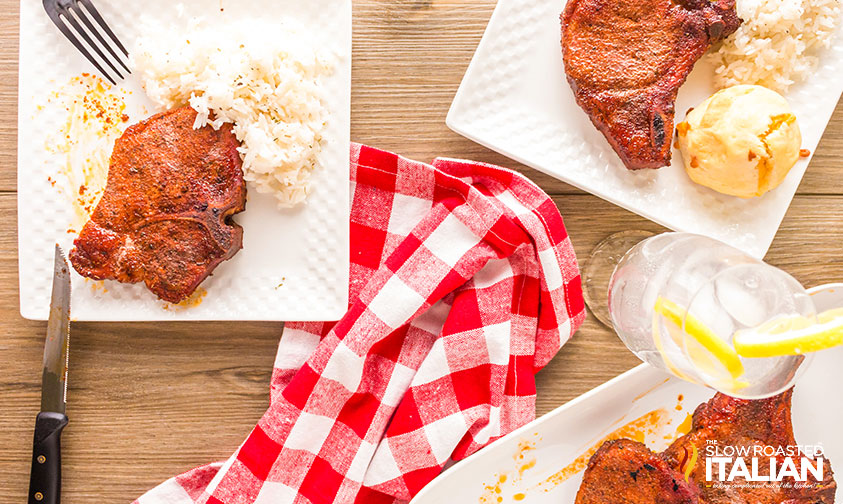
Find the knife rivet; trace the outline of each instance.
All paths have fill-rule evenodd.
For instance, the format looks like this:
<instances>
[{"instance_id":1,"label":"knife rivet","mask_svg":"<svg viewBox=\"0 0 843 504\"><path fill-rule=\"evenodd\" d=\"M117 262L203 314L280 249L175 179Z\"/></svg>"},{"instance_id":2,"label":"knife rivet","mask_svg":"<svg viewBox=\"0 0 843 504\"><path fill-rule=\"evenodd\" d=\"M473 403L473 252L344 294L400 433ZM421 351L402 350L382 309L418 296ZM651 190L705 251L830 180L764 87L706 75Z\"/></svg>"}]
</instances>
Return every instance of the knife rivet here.
<instances>
[{"instance_id":1,"label":"knife rivet","mask_svg":"<svg viewBox=\"0 0 843 504\"><path fill-rule=\"evenodd\" d=\"M39 455L37 458L38 463L43 464L46 462L46 457L43 455Z\"/></svg>"},{"instance_id":2,"label":"knife rivet","mask_svg":"<svg viewBox=\"0 0 843 504\"><path fill-rule=\"evenodd\" d=\"M36 501L40 501L43 500L44 496L41 492L36 492L34 495L34 497Z\"/></svg>"}]
</instances>

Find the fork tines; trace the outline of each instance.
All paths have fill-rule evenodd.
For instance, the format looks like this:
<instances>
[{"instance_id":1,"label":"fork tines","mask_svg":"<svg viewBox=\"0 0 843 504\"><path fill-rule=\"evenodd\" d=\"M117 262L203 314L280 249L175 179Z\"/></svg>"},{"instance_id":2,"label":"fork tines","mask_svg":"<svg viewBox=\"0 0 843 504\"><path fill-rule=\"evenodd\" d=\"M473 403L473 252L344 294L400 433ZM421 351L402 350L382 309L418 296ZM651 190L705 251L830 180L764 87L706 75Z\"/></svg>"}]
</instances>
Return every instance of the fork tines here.
<instances>
[{"instance_id":1,"label":"fork tines","mask_svg":"<svg viewBox=\"0 0 843 504\"><path fill-rule=\"evenodd\" d=\"M96 9L90 0L43 0L44 7L51 20L72 44L88 59L107 80L113 84L132 72L124 61L128 56L128 52ZM108 67L111 72L105 71L102 62ZM89 50L93 50L97 57L93 56Z\"/></svg>"}]
</instances>

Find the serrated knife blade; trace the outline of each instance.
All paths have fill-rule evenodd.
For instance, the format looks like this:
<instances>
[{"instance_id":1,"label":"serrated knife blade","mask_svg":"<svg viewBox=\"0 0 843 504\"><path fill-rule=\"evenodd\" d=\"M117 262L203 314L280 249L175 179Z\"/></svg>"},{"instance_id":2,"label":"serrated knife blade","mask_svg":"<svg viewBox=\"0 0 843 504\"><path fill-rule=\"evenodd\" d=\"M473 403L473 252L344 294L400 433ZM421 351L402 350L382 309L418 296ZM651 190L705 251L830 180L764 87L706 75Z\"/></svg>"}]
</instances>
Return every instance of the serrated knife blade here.
<instances>
[{"instance_id":1,"label":"serrated knife blade","mask_svg":"<svg viewBox=\"0 0 843 504\"><path fill-rule=\"evenodd\" d=\"M65 413L67 384L70 313L70 273L68 264L60 247L56 244L54 264L54 272L50 311L43 359L41 411L50 412Z\"/></svg>"}]
</instances>

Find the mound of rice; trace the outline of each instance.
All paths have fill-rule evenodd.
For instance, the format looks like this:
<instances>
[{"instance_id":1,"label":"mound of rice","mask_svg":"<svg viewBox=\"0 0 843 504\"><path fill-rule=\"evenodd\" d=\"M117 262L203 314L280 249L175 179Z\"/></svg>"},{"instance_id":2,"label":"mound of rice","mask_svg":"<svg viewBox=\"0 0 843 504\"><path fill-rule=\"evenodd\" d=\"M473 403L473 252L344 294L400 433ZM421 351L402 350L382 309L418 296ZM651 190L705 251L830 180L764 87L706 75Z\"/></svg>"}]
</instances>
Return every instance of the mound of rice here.
<instances>
[{"instance_id":1,"label":"mound of rice","mask_svg":"<svg viewBox=\"0 0 843 504\"><path fill-rule=\"evenodd\" d=\"M830 45L840 18L840 0L737 0L737 12L744 22L737 32L730 36L712 56L719 64L716 70L715 83L719 89L738 84L758 84L780 92L786 92L791 85L805 79L817 65L817 51Z\"/></svg>"},{"instance_id":2,"label":"mound of rice","mask_svg":"<svg viewBox=\"0 0 843 504\"><path fill-rule=\"evenodd\" d=\"M216 129L226 122L233 123L233 130L241 144L244 177L256 191L275 195L280 209L292 207L304 201L309 191L312 172L317 168L328 114L323 104L320 77L330 73L332 67L327 56L315 52L308 38L291 27L281 26L276 22L231 22L221 26L205 26L201 20L192 20L189 29L159 26L147 27L137 43L133 57L134 69L140 74L146 93L158 105L167 108L188 104L198 112L195 129L210 123Z\"/></svg>"}]
</instances>

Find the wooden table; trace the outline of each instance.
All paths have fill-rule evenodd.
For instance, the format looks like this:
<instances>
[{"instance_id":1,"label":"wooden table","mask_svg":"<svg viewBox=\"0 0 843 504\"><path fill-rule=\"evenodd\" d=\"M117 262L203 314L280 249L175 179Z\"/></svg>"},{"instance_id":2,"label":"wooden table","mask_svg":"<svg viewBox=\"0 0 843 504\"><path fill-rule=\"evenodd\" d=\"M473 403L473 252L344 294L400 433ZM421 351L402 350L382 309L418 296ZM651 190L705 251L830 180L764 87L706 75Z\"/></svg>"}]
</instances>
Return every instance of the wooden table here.
<instances>
[{"instance_id":1,"label":"wooden table","mask_svg":"<svg viewBox=\"0 0 843 504\"><path fill-rule=\"evenodd\" d=\"M101 324L74 324L68 411L72 422L64 436L64 503L127 503L164 479L204 463L225 459L237 447L268 405L268 383L280 330L279 323L233 323ZM468 158L520 169L551 194L562 212L581 260L599 240L614 232L630 229L661 230L657 225L510 160L453 133L444 125L445 114L496 3L492 0L355 0L352 112L352 139L427 161L440 155ZM0 0L0 190L0 297L0 504L23 503L27 489L33 420L39 408L40 368L46 323L23 320L19 315L16 222L16 133L18 0ZM809 286L843 278L843 226L838 225L843 212L843 107L839 107L767 258ZM538 414L544 413L639 363L612 333L590 316L577 335L539 376Z\"/></svg>"}]
</instances>

